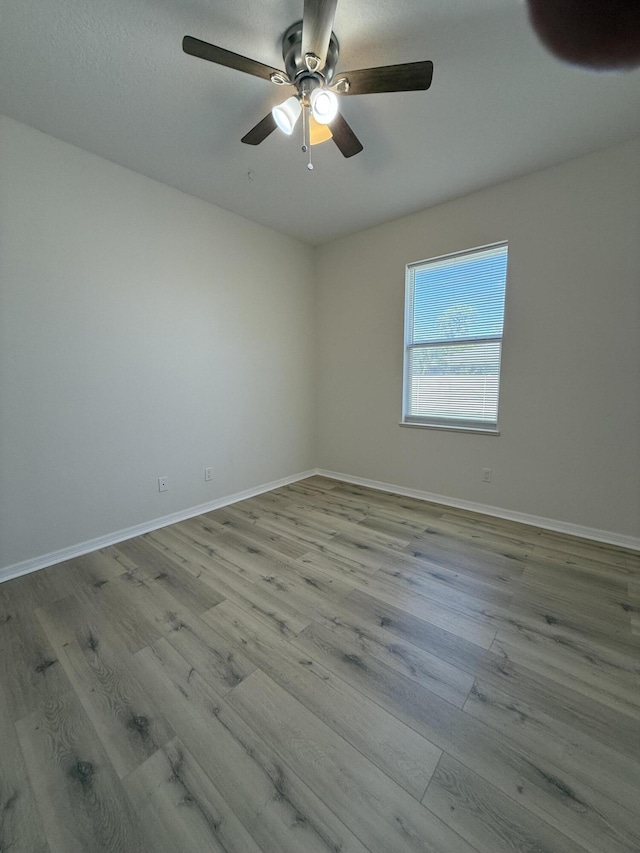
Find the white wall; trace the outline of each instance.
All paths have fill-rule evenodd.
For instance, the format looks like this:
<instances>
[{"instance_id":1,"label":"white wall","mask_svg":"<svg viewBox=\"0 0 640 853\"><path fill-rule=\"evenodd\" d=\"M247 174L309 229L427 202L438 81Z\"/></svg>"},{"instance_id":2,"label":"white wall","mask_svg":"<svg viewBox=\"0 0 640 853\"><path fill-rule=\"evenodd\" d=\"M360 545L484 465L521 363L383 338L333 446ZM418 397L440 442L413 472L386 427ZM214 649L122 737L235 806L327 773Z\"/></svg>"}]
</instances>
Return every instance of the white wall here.
<instances>
[{"instance_id":1,"label":"white wall","mask_svg":"<svg viewBox=\"0 0 640 853\"><path fill-rule=\"evenodd\" d=\"M324 245L317 257L318 291L316 295L319 349L318 392L318 463L324 469L634 537L640 536L640 140L633 143L577 160ZM508 238L510 242L499 437L400 427L402 382L404 267L407 263ZM481 484L481 468L493 468L493 483Z\"/></svg>"},{"instance_id":2,"label":"white wall","mask_svg":"<svg viewBox=\"0 0 640 853\"><path fill-rule=\"evenodd\" d=\"M311 249L293 240L107 162L5 118L0 118L0 567L9 566L310 468L313 464L312 313ZM170 490L159 495L156 477L167 476ZM203 467L213 466L213 483L204 483Z\"/></svg>"}]
</instances>

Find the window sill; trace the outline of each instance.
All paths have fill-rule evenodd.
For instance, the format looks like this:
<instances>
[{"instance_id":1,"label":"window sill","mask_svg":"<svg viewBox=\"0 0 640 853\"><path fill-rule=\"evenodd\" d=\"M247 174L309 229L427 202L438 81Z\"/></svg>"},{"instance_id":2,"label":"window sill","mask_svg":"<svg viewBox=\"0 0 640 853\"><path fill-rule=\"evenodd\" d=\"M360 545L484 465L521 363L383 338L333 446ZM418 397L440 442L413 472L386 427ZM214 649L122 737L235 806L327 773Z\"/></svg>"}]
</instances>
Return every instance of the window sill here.
<instances>
[{"instance_id":1,"label":"window sill","mask_svg":"<svg viewBox=\"0 0 640 853\"><path fill-rule=\"evenodd\" d=\"M444 425L421 423L407 422L401 421L398 425L402 427L446 431L497 436L501 435L498 429L488 429L466 427L450 425Z\"/></svg>"}]
</instances>

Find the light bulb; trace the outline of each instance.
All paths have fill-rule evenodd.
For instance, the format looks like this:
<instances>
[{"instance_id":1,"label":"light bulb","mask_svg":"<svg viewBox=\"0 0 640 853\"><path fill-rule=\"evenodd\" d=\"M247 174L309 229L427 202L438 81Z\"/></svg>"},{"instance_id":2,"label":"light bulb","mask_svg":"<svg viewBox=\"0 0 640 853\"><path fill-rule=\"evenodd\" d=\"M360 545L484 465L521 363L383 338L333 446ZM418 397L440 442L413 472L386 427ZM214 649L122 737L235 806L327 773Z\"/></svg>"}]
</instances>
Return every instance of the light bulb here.
<instances>
[{"instance_id":1,"label":"light bulb","mask_svg":"<svg viewBox=\"0 0 640 853\"><path fill-rule=\"evenodd\" d=\"M330 126L318 123L312 115L310 116L309 131L309 140L311 145L314 146L332 138L333 135Z\"/></svg>"},{"instance_id":2,"label":"light bulb","mask_svg":"<svg viewBox=\"0 0 640 853\"><path fill-rule=\"evenodd\" d=\"M336 95L328 89L318 88L312 91L310 98L311 108L313 116L318 123L323 124L328 124L336 117L338 110L338 103Z\"/></svg>"},{"instance_id":3,"label":"light bulb","mask_svg":"<svg viewBox=\"0 0 640 853\"><path fill-rule=\"evenodd\" d=\"M277 126L287 135L291 135L301 111L300 101L296 96L292 96L272 109L272 114Z\"/></svg>"}]
</instances>

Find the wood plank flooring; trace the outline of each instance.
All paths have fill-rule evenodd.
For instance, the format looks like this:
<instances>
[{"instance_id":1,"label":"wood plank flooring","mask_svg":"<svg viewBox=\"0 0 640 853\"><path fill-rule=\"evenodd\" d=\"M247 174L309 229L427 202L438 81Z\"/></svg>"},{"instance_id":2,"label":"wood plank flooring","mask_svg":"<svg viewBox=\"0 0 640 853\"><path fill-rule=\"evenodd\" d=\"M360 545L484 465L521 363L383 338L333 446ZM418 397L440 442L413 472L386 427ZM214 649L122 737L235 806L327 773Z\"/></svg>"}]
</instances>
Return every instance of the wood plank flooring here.
<instances>
[{"instance_id":1,"label":"wood plank flooring","mask_svg":"<svg viewBox=\"0 0 640 853\"><path fill-rule=\"evenodd\" d=\"M640 848L640 557L637 553L316 477L0 585L0 850L15 853L469 853L636 853Z\"/></svg>"}]
</instances>

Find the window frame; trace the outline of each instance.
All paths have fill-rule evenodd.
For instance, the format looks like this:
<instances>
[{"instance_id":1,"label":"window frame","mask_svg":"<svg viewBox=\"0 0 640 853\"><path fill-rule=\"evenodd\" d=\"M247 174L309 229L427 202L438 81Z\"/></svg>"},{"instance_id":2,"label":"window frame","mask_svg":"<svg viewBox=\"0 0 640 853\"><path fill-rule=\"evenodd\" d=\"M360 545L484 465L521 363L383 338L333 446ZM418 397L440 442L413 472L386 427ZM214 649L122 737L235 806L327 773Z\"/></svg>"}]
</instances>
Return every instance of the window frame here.
<instances>
[{"instance_id":1,"label":"window frame","mask_svg":"<svg viewBox=\"0 0 640 853\"><path fill-rule=\"evenodd\" d=\"M502 363L508 270L509 246L507 239L484 245L441 255L407 264L405 268L403 375L402 386L402 414L400 426L415 428L422 428L494 435L500 435L498 422L502 371ZM468 259L477 254L504 247L506 251L505 284L504 302L502 314L502 331L500 335L488 335L481 338L475 337L464 339L446 339L425 343L412 343L415 301L415 273L419 268L439 262L457 259ZM496 422L486 423L469 419L412 415L408 414L409 399L411 393L409 359L413 350L448 346L472 346L498 342L500 347L498 362L498 389L496 403Z\"/></svg>"}]
</instances>

